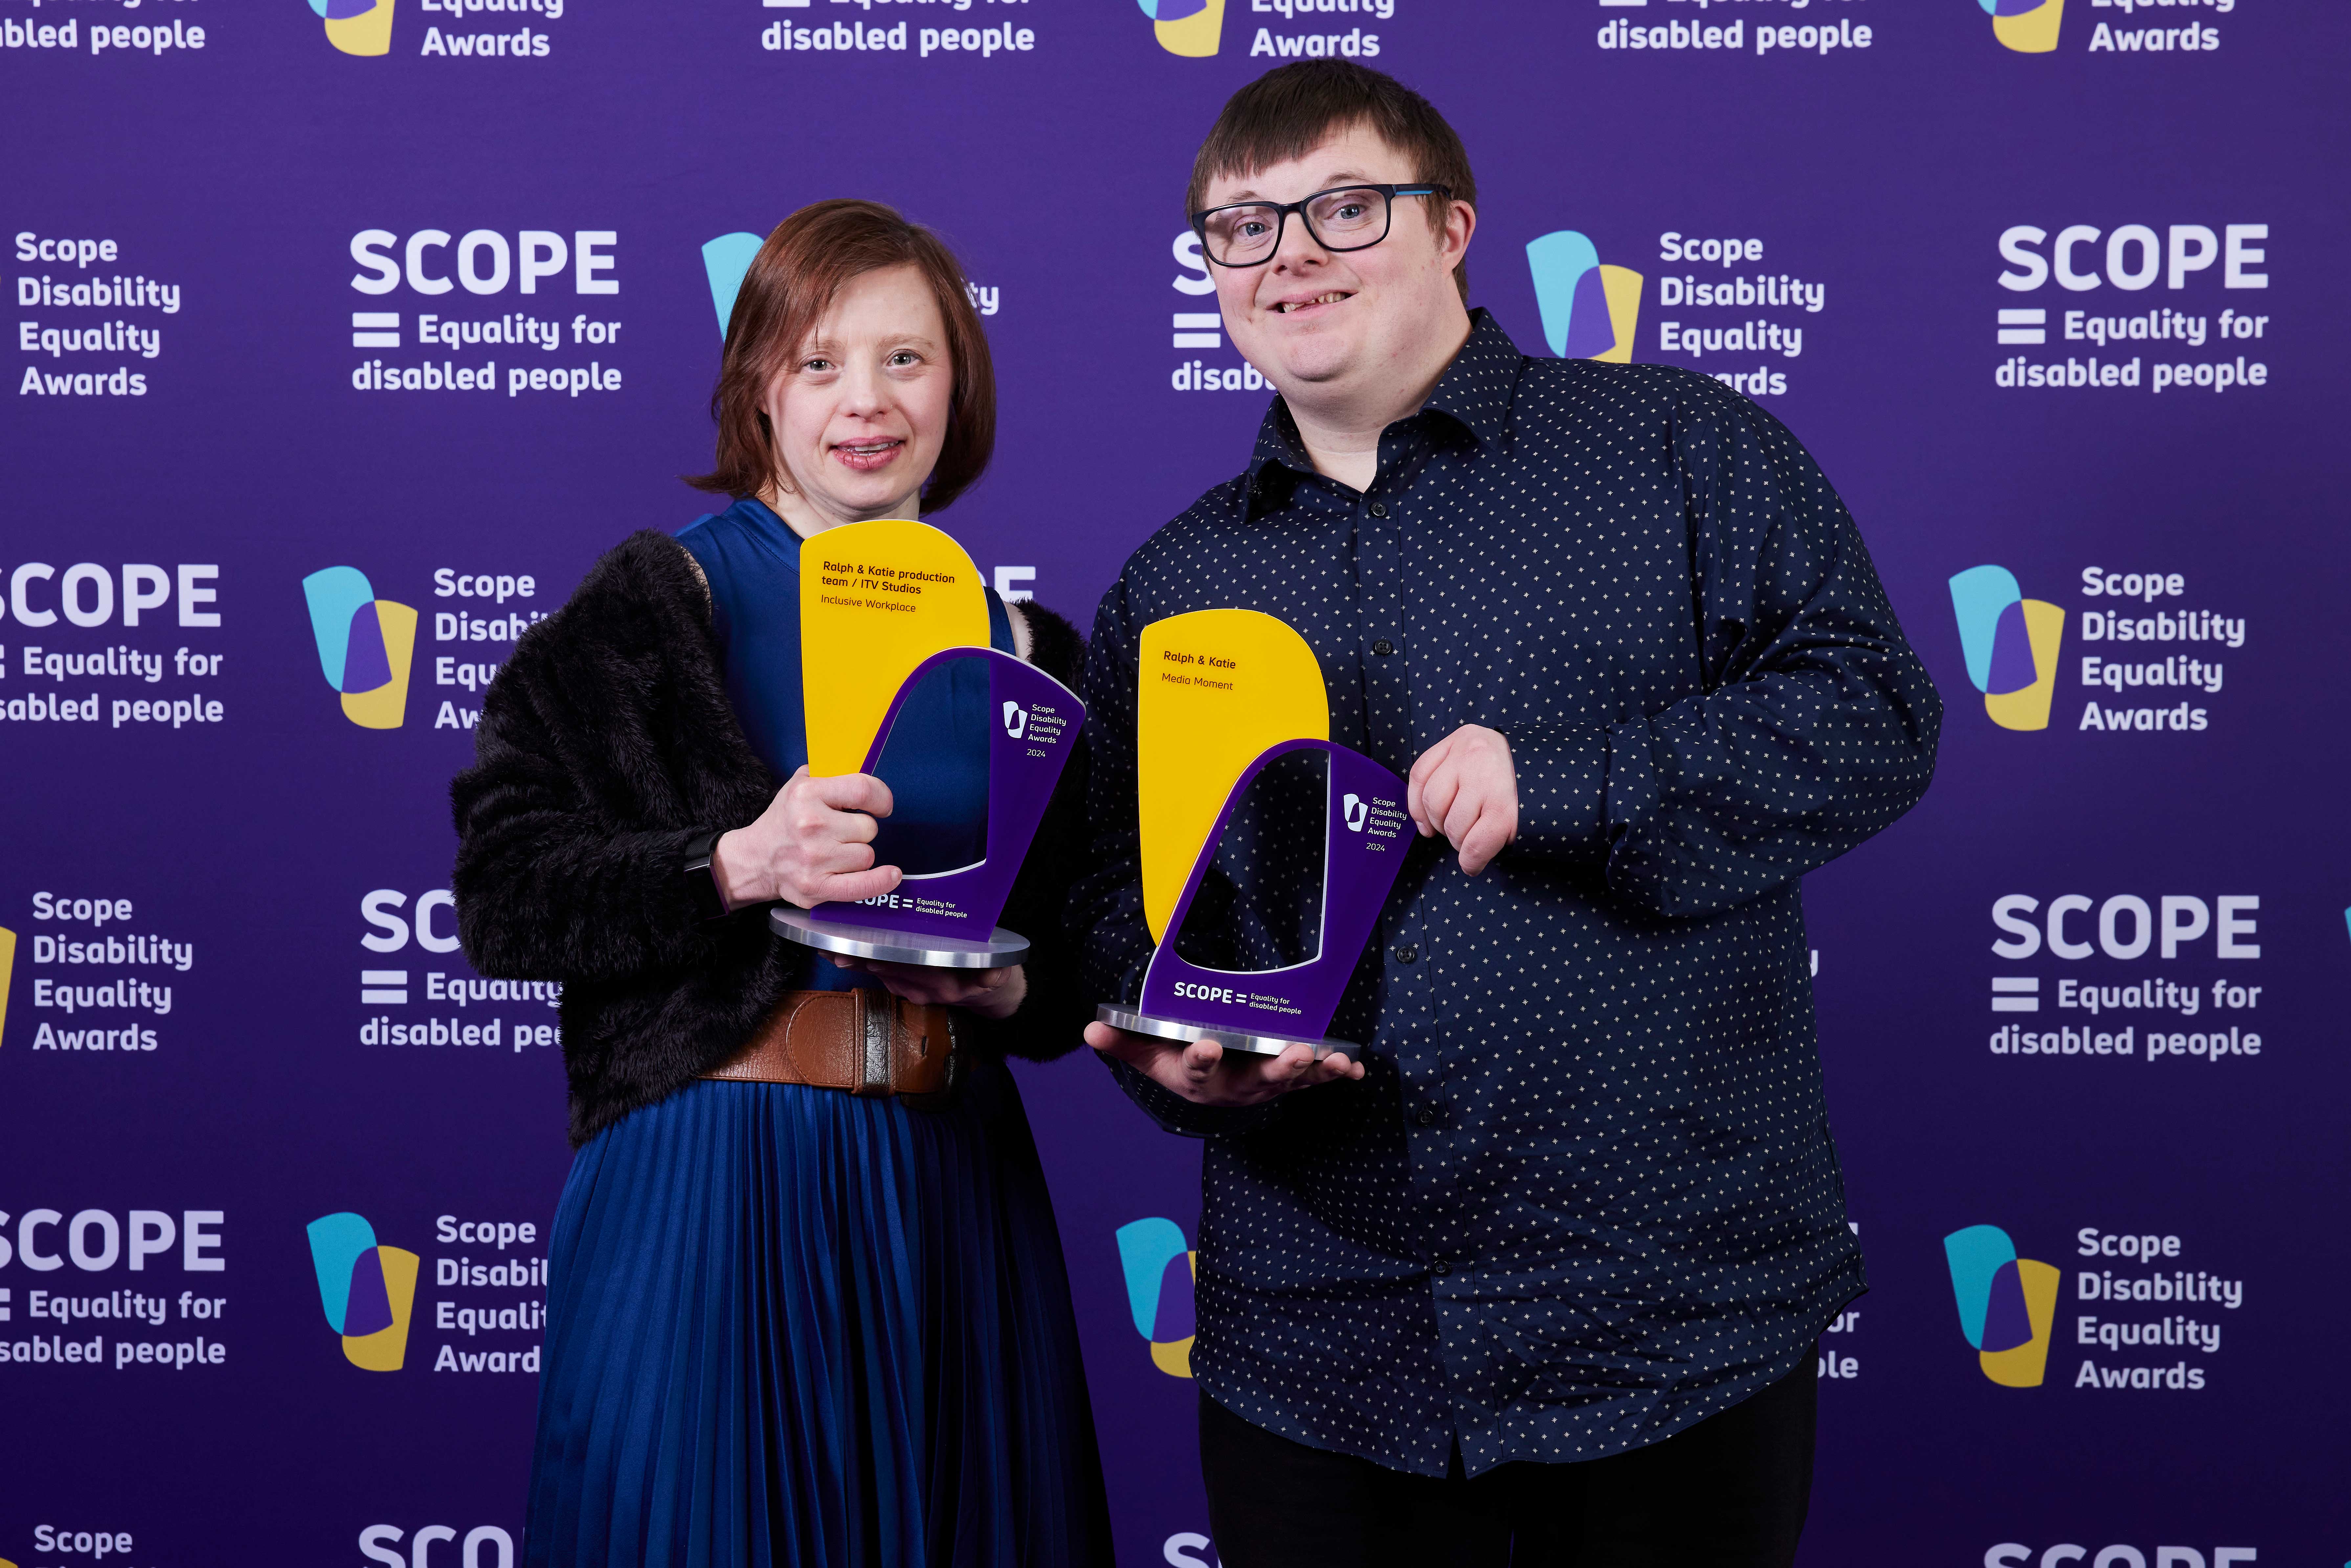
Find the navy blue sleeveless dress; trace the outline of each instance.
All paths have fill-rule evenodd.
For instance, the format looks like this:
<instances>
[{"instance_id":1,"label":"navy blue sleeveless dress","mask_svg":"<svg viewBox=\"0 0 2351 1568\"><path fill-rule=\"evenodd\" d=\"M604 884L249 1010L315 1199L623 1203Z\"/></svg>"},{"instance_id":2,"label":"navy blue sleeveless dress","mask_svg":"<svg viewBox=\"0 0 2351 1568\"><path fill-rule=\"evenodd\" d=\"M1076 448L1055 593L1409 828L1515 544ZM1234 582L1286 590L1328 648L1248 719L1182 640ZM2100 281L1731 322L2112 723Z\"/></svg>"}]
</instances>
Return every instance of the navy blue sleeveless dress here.
<instances>
[{"instance_id":1,"label":"navy blue sleeveless dress","mask_svg":"<svg viewBox=\"0 0 2351 1568\"><path fill-rule=\"evenodd\" d=\"M1058 1232L1017 1085L1000 1061L971 1061L959 1102L945 1113L804 1086L700 1081L603 1131L578 1153L552 1229L548 1324L525 1556L530 1565L687 1568L775 1563L926 1568L1075 1568L1111 1562L1107 1508ZM678 536L708 577L729 697L756 749L785 779L807 760L800 700L798 538L766 507L747 499ZM884 765L896 801L885 862L970 860L986 797L977 746L934 745ZM931 737L978 733L987 721L985 687L945 679L924 688L914 721ZM858 979L811 957L806 988L833 988ZM1009 622L991 600L993 641L1009 650Z\"/></svg>"}]
</instances>

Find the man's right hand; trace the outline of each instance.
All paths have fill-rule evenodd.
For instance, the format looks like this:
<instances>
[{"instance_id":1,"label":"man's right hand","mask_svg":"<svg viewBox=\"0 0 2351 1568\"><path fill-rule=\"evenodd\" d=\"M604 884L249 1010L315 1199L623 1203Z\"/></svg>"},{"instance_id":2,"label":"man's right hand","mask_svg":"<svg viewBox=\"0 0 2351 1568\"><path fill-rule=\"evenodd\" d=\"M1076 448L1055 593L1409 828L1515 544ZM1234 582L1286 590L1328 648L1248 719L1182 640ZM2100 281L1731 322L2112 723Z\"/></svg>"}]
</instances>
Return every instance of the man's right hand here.
<instances>
[{"instance_id":1,"label":"man's right hand","mask_svg":"<svg viewBox=\"0 0 2351 1568\"><path fill-rule=\"evenodd\" d=\"M793 775L758 820L716 840L712 854L712 874L730 908L781 900L805 909L827 902L856 902L894 890L904 875L898 867L875 864L872 843L878 831L877 819L890 814L893 802L889 788L877 778L862 774L814 778L804 765Z\"/></svg>"},{"instance_id":2,"label":"man's right hand","mask_svg":"<svg viewBox=\"0 0 2351 1568\"><path fill-rule=\"evenodd\" d=\"M1248 1052L1228 1052L1208 1040L1186 1043L1121 1030L1101 1022L1087 1024L1083 1038L1098 1053L1123 1061L1173 1092L1196 1103L1239 1107L1261 1103L1290 1092L1341 1079L1361 1080L1364 1067L1339 1051L1317 1059L1309 1045L1293 1045L1277 1058Z\"/></svg>"}]
</instances>

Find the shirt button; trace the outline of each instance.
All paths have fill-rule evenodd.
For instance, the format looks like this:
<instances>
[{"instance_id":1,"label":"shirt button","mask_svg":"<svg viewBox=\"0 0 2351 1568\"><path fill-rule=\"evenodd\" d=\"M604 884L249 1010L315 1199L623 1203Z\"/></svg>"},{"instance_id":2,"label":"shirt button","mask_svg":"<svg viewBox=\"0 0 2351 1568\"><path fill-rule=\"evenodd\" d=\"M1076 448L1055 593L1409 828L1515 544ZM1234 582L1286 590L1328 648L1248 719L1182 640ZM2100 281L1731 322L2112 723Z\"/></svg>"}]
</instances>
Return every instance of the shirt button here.
<instances>
[{"instance_id":1,"label":"shirt button","mask_svg":"<svg viewBox=\"0 0 2351 1568\"><path fill-rule=\"evenodd\" d=\"M1384 657L1394 653L1394 645L1390 641L1383 638L1375 641L1372 646L1372 650L1376 655Z\"/></svg>"},{"instance_id":2,"label":"shirt button","mask_svg":"<svg viewBox=\"0 0 2351 1568\"><path fill-rule=\"evenodd\" d=\"M1370 505L1369 511L1373 517L1382 518L1387 516L1388 508L1384 501L1374 500Z\"/></svg>"},{"instance_id":3,"label":"shirt button","mask_svg":"<svg viewBox=\"0 0 2351 1568\"><path fill-rule=\"evenodd\" d=\"M1450 1265L1441 1260L1433 1261L1428 1268L1432 1276L1442 1277L1450 1273Z\"/></svg>"},{"instance_id":4,"label":"shirt button","mask_svg":"<svg viewBox=\"0 0 2351 1568\"><path fill-rule=\"evenodd\" d=\"M1393 950L1393 956L1397 963L1408 965L1416 961L1417 950L1416 946L1410 944L1397 945Z\"/></svg>"},{"instance_id":5,"label":"shirt button","mask_svg":"<svg viewBox=\"0 0 2351 1568\"><path fill-rule=\"evenodd\" d=\"M1443 1107L1437 1105L1427 1105L1416 1112L1414 1118L1415 1124L1422 1128L1433 1128L1443 1124L1446 1119L1446 1113Z\"/></svg>"}]
</instances>

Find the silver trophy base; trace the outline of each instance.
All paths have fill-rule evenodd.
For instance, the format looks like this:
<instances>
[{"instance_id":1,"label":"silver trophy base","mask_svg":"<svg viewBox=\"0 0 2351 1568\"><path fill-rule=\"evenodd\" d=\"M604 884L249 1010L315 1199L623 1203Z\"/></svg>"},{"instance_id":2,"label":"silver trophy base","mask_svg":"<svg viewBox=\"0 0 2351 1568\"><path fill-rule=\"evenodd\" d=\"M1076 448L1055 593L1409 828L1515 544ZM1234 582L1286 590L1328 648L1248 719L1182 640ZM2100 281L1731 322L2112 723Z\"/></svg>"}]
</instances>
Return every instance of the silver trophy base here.
<instances>
[{"instance_id":1,"label":"silver trophy base","mask_svg":"<svg viewBox=\"0 0 2351 1568\"><path fill-rule=\"evenodd\" d=\"M1124 1006L1103 1004L1097 1008L1097 1021L1126 1031L1186 1043L1207 1040L1226 1048L1267 1056L1279 1056L1295 1045L1307 1045L1318 1060L1333 1052L1347 1052L1352 1059L1360 1060L1363 1048L1356 1043L1331 1039L1279 1035L1175 1020L1144 1014Z\"/></svg>"},{"instance_id":2,"label":"silver trophy base","mask_svg":"<svg viewBox=\"0 0 2351 1568\"><path fill-rule=\"evenodd\" d=\"M814 918L803 909L780 905L770 910L770 931L782 938L815 949L873 960L932 967L980 970L1022 963L1030 949L1029 939L998 926L986 940L928 935Z\"/></svg>"}]
</instances>

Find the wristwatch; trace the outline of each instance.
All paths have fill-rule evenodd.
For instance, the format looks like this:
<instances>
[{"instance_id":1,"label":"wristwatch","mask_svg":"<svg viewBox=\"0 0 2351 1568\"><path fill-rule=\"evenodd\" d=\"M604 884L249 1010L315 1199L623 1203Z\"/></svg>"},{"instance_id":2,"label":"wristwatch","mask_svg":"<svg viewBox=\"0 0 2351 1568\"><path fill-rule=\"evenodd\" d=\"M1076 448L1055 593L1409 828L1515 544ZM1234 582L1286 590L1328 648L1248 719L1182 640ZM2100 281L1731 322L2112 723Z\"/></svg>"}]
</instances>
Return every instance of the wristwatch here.
<instances>
[{"instance_id":1,"label":"wristwatch","mask_svg":"<svg viewBox=\"0 0 2351 1568\"><path fill-rule=\"evenodd\" d=\"M723 831L708 831L690 839L685 845L684 864L681 873L688 897L705 923L724 919L731 913L725 897L717 885L712 865L713 850Z\"/></svg>"}]
</instances>

